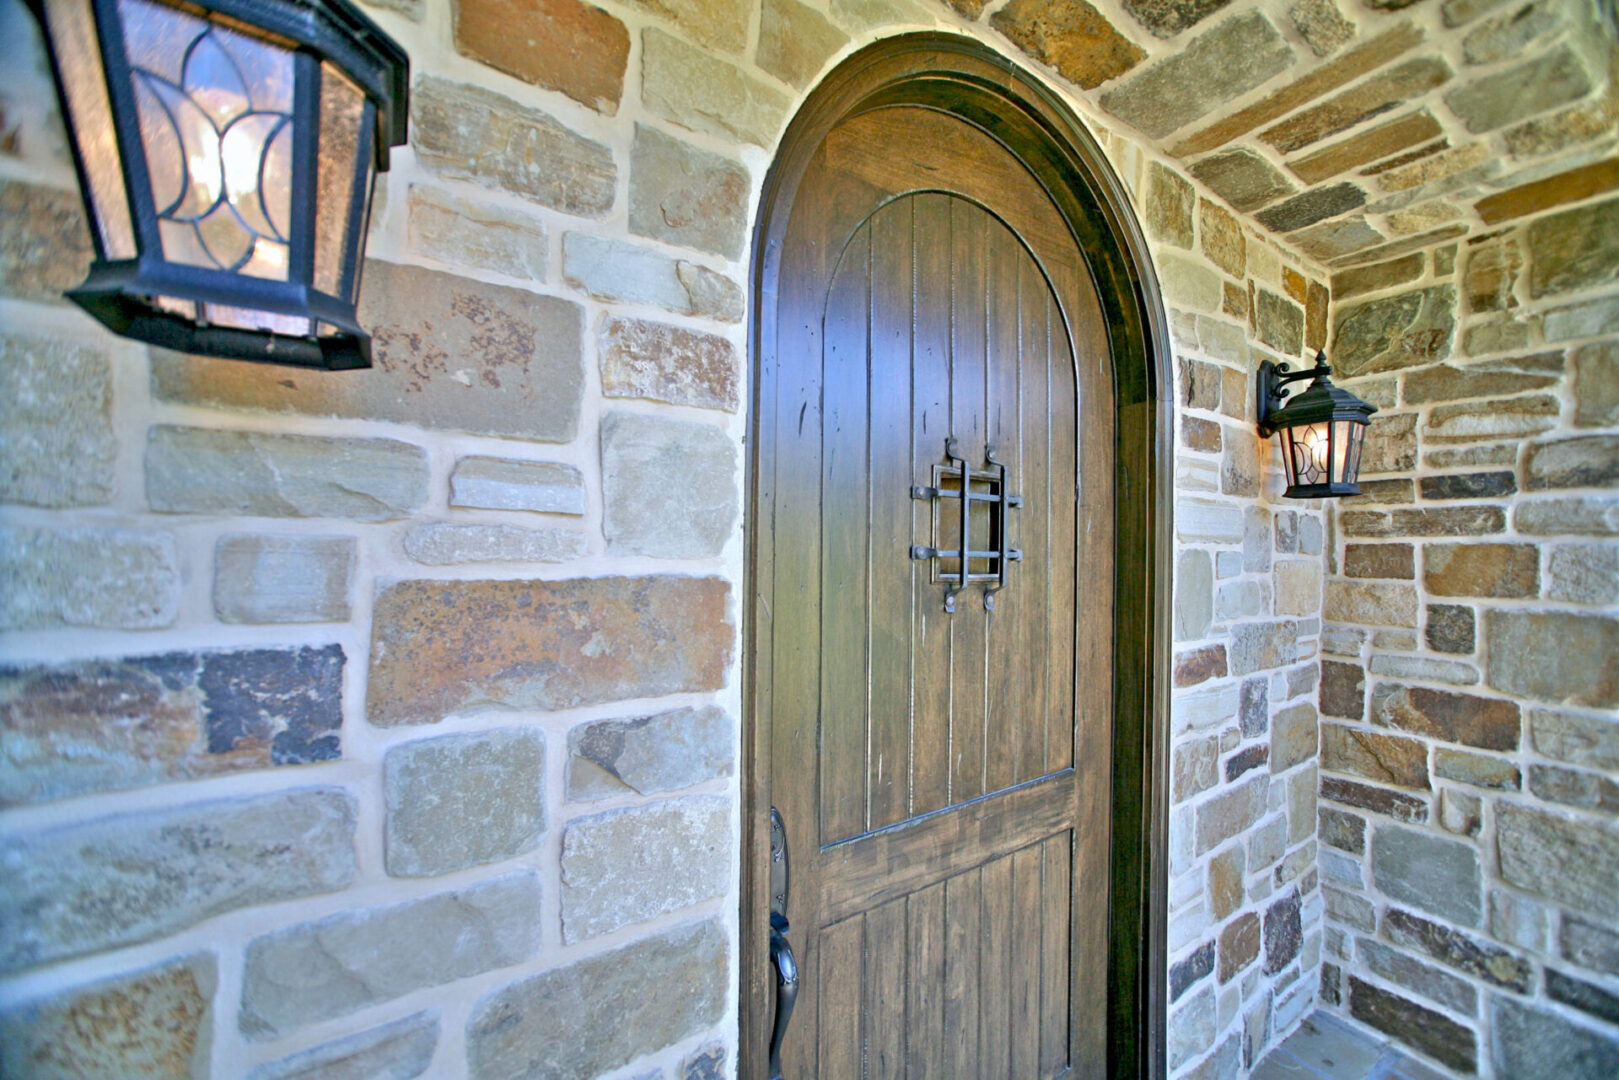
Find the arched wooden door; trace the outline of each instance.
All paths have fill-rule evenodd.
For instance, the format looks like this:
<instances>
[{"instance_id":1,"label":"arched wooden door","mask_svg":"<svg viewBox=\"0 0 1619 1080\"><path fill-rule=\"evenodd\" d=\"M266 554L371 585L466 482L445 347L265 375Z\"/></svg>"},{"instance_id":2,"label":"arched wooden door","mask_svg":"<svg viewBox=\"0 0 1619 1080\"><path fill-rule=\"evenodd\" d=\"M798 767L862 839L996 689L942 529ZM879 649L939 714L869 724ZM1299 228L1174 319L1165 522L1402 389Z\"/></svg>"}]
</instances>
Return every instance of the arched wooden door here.
<instances>
[{"instance_id":1,"label":"arched wooden door","mask_svg":"<svg viewBox=\"0 0 1619 1080\"><path fill-rule=\"evenodd\" d=\"M750 579L758 604L748 627L755 765L778 825L775 903L778 952L791 948L799 973L796 1003L779 1050L787 1079L1107 1076L1118 972L1110 961L1115 812L1117 411L1113 330L1101 286L1063 212L1029 164L982 123L901 95L837 117L801 165L757 331L760 356ZM745 1008L744 1074L762 1076L758 1020L766 1010Z\"/></svg>"}]
</instances>

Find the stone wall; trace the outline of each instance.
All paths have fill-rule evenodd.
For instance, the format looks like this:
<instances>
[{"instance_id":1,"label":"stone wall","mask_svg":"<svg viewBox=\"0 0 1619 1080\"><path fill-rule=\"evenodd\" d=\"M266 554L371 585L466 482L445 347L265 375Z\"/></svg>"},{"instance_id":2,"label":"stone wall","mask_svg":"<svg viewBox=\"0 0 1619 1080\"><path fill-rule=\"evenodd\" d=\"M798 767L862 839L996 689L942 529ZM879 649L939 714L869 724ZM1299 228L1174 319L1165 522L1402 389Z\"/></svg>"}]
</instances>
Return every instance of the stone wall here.
<instances>
[{"instance_id":1,"label":"stone wall","mask_svg":"<svg viewBox=\"0 0 1619 1080\"><path fill-rule=\"evenodd\" d=\"M1613 576L1594 531L1613 530L1613 507L1584 489L1613 481L1610 353L1573 347L1615 333L1613 306L1573 303L1611 280L1577 240L1614 231L1609 216L1570 225L1559 208L1453 252L1434 247L1418 198L1452 196L1475 177L1465 155L1440 155L1395 207L1337 176L1433 136L1425 125L1361 142L1383 110L1450 91L1454 64L1410 54L1469 0L1408 16L1374 3L1347 19L1331 1L1282 4L1008 1L798 0L386 0L375 14L414 60L411 139L379 189L360 318L375 332L376 369L334 376L174 356L108 337L59 297L79 279L88 251L29 19L1 0L8 74L0 132L0 636L1 820L0 1070L236 1076L726 1076L735 1053L740 545L749 225L769 158L792 111L830 64L877 36L920 27L976 36L1049 78L1106 149L1148 232L1174 335L1176 418L1168 1060L1175 1080L1238 1075L1315 1006L1325 950L1338 1002L1367 1023L1406 1034L1415 992L1455 1027L1466 1011L1409 984L1470 986L1483 1036L1534 1048L1565 1025L1598 1032L1615 987L1601 879L1581 878L1582 896L1530 896L1517 879L1558 843L1598 858L1611 849L1605 704L1560 700L1583 652L1492 673L1490 634L1568 642L1613 622L1589 596ZM1386 408L1372 454L1388 509L1282 502L1275 451L1253 431L1252 371L1261 359L1304 357L1364 308L1362 321L1426 369L1354 382ZM1398 544L1349 535L1351 513L1387 514L1388 529L1491 516L1520 583L1525 545L1568 534L1534 554L1535 599L1451 597L1425 575L1473 581L1494 553L1413 544L1401 579ZM1415 744L1447 798L1341 773L1372 735ZM1486 940L1499 891L1515 927L1543 914L1545 953L1511 942L1531 981L1505 995ZM1524 791L1500 796L1437 777L1441 760L1489 762L1520 770ZM1431 866L1466 876L1475 867L1478 913L1417 902ZM1472 624L1482 688L1450 690L1461 655L1428 643ZM1498 701L1451 711L1468 736L1370 717L1444 715L1451 691ZM1359 672L1366 699L1360 718L1316 716ZM1441 826L1474 796L1483 842L1456 839ZM1464 456L1527 434L1536 441L1510 464ZM1525 839L1490 892L1503 819ZM1346 929L1355 899L1380 912L1381 934ZM1515 751L1493 744L1507 707L1523 716ZM1355 820L1362 820L1361 894L1348 887ZM1593 89L1586 77L1538 99L1548 110ZM1380 619L1400 613L1347 648L1346 617ZM1438 338L1480 363L1438 366ZM1395 560L1374 580L1348 574L1366 558ZM1384 817L1339 796L1382 791ZM1502 472L1525 493L1508 511L1499 499Z\"/></svg>"},{"instance_id":2,"label":"stone wall","mask_svg":"<svg viewBox=\"0 0 1619 1080\"><path fill-rule=\"evenodd\" d=\"M1364 497L1346 501L1333 514L1323 645L1320 867L1328 910L1322 999L1466 1076L1597 1078L1619 1074L1619 538L1619 199L1584 169L1485 196L1475 208L1495 228L1468 240L1335 274L1335 361L1347 387L1381 406L1366 446Z\"/></svg>"}]
</instances>

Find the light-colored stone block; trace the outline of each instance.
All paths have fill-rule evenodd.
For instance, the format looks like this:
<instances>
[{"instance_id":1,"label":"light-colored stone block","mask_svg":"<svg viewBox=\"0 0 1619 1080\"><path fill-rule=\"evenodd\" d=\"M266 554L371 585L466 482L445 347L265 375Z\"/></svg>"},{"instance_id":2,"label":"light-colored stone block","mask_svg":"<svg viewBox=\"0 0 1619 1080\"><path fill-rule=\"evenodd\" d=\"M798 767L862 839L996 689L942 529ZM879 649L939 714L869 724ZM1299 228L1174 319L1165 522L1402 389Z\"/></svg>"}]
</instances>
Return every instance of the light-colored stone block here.
<instances>
[{"instance_id":1,"label":"light-colored stone block","mask_svg":"<svg viewBox=\"0 0 1619 1080\"><path fill-rule=\"evenodd\" d=\"M469 1074L475 1080L522 1077L526 1080L567 1080L598 1075L694 1035L719 1021L726 1012L729 961L726 936L718 921L684 925L571 965L520 980L493 992L474 1006L466 1034Z\"/></svg>"},{"instance_id":2,"label":"light-colored stone block","mask_svg":"<svg viewBox=\"0 0 1619 1080\"><path fill-rule=\"evenodd\" d=\"M727 885L732 855L729 800L719 796L694 796L650 806L615 810L570 822L564 835L562 851L562 912L564 941L573 943L723 894Z\"/></svg>"},{"instance_id":3,"label":"light-colored stone block","mask_svg":"<svg viewBox=\"0 0 1619 1080\"><path fill-rule=\"evenodd\" d=\"M241 908L338 890L349 884L355 872L354 833L357 809L351 796L338 789L310 788L269 795L214 800L158 810L125 812L112 817L15 836L0 845L0 970L14 970L54 960L163 937L215 915Z\"/></svg>"},{"instance_id":4,"label":"light-colored stone block","mask_svg":"<svg viewBox=\"0 0 1619 1080\"><path fill-rule=\"evenodd\" d=\"M408 198L407 242L413 250L434 259L476 269L487 270L534 282L546 281L549 243L545 224L536 217L504 207L474 202L435 188L412 185Z\"/></svg>"},{"instance_id":5,"label":"light-colored stone block","mask_svg":"<svg viewBox=\"0 0 1619 1080\"><path fill-rule=\"evenodd\" d=\"M403 544L406 554L415 561L427 565L443 566L485 562L531 563L536 562L560 562L584 556L587 545L583 533L564 529L528 529L506 525L463 524L436 522L413 527L404 535Z\"/></svg>"},{"instance_id":6,"label":"light-colored stone block","mask_svg":"<svg viewBox=\"0 0 1619 1080\"><path fill-rule=\"evenodd\" d=\"M438 1044L440 1024L437 1016L430 1012L421 1012L386 1025L312 1048L261 1066L248 1075L248 1080L412 1080L428 1071Z\"/></svg>"},{"instance_id":7,"label":"light-colored stone block","mask_svg":"<svg viewBox=\"0 0 1619 1080\"><path fill-rule=\"evenodd\" d=\"M204 429L158 425L149 432L145 464L147 499L158 512L285 517L343 517L366 521L385 521L409 515L426 499L427 455L418 446L390 439L332 438Z\"/></svg>"},{"instance_id":8,"label":"light-colored stone block","mask_svg":"<svg viewBox=\"0 0 1619 1080\"><path fill-rule=\"evenodd\" d=\"M603 419L601 441L604 507L603 529L611 552L673 558L691 558L717 555L731 538L738 515L736 444L723 431L709 425L614 411Z\"/></svg>"},{"instance_id":9,"label":"light-colored stone block","mask_svg":"<svg viewBox=\"0 0 1619 1080\"><path fill-rule=\"evenodd\" d=\"M630 719L596 721L569 731L568 798L572 801L589 801L633 792L644 795L688 787L708 780L731 775L735 756L734 722L723 710L711 705L697 708L686 708Z\"/></svg>"},{"instance_id":10,"label":"light-colored stone block","mask_svg":"<svg viewBox=\"0 0 1619 1080\"><path fill-rule=\"evenodd\" d=\"M111 366L106 355L94 349L48 338L0 334L0 501L50 507L105 505L114 496L117 445L112 426Z\"/></svg>"},{"instance_id":11,"label":"light-colored stone block","mask_svg":"<svg viewBox=\"0 0 1619 1080\"><path fill-rule=\"evenodd\" d=\"M653 27L643 31L642 72L642 94L644 103L655 114L696 131L767 147L772 146L790 107L786 95L724 61Z\"/></svg>"},{"instance_id":12,"label":"light-colored stone block","mask_svg":"<svg viewBox=\"0 0 1619 1080\"><path fill-rule=\"evenodd\" d=\"M695 263L674 259L639 245L586 233L571 232L563 239L563 273L566 283L600 301L650 305L681 314L699 316L726 322L739 322L743 312L742 290L730 278Z\"/></svg>"},{"instance_id":13,"label":"light-colored stone block","mask_svg":"<svg viewBox=\"0 0 1619 1080\"><path fill-rule=\"evenodd\" d=\"M148 630L172 625L178 614L179 571L172 535L162 532L83 528L51 530L18 527L0 530L0 629L24 629L69 626Z\"/></svg>"},{"instance_id":14,"label":"light-colored stone block","mask_svg":"<svg viewBox=\"0 0 1619 1080\"><path fill-rule=\"evenodd\" d=\"M356 561L356 541L350 536L274 536L236 533L219 539L215 551L214 608L221 621L232 623L290 623L346 621L350 615L349 588Z\"/></svg>"},{"instance_id":15,"label":"light-colored stone block","mask_svg":"<svg viewBox=\"0 0 1619 1080\"><path fill-rule=\"evenodd\" d=\"M260 937L247 945L239 1024L242 1034L255 1041L274 1038L308 1024L332 1018L421 989L525 961L536 955L540 944L540 888L537 874L524 870L463 888L396 904L345 913Z\"/></svg>"},{"instance_id":16,"label":"light-colored stone block","mask_svg":"<svg viewBox=\"0 0 1619 1080\"><path fill-rule=\"evenodd\" d=\"M459 459L451 472L449 506L461 508L514 510L583 516L587 508L586 492L579 469L566 464L472 456Z\"/></svg>"},{"instance_id":17,"label":"light-colored stone block","mask_svg":"<svg viewBox=\"0 0 1619 1080\"><path fill-rule=\"evenodd\" d=\"M751 182L749 172L741 163L682 141L644 124L636 126L630 166L630 231L635 234L736 259L740 256L748 222L748 205Z\"/></svg>"},{"instance_id":18,"label":"light-colored stone block","mask_svg":"<svg viewBox=\"0 0 1619 1080\"><path fill-rule=\"evenodd\" d=\"M598 341L603 395L618 398L642 398L676 404L734 412L740 407L740 366L735 348L726 338L639 319L612 317L605 319Z\"/></svg>"},{"instance_id":19,"label":"light-colored stone block","mask_svg":"<svg viewBox=\"0 0 1619 1080\"><path fill-rule=\"evenodd\" d=\"M502 860L535 848L546 828L544 736L537 730L508 729L415 741L392 748L384 757L383 784L386 804L385 855L388 874L395 876L428 876Z\"/></svg>"}]
</instances>

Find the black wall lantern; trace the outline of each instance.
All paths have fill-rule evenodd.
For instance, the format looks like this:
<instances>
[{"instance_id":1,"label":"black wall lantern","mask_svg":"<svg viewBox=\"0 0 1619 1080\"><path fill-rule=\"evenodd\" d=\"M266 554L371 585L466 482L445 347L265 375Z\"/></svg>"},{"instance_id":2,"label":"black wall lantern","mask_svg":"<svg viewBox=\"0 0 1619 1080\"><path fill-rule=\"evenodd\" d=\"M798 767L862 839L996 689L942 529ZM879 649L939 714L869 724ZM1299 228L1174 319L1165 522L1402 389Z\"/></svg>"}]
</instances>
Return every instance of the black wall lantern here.
<instances>
[{"instance_id":1,"label":"black wall lantern","mask_svg":"<svg viewBox=\"0 0 1619 1080\"><path fill-rule=\"evenodd\" d=\"M87 280L67 295L116 333L185 352L328 369L370 367L369 338L355 319L363 249L375 172L387 170L389 147L405 142L409 61L403 50L346 0L28 0L45 30L96 252Z\"/></svg>"},{"instance_id":2,"label":"black wall lantern","mask_svg":"<svg viewBox=\"0 0 1619 1080\"><path fill-rule=\"evenodd\" d=\"M1317 352L1314 368L1293 372L1288 364L1262 363L1258 373L1258 429L1264 437L1280 432L1287 483L1284 497L1301 499L1361 495L1357 482L1363 437L1375 407L1332 384L1324 352ZM1284 400L1286 383L1313 377L1311 385L1299 395Z\"/></svg>"}]
</instances>

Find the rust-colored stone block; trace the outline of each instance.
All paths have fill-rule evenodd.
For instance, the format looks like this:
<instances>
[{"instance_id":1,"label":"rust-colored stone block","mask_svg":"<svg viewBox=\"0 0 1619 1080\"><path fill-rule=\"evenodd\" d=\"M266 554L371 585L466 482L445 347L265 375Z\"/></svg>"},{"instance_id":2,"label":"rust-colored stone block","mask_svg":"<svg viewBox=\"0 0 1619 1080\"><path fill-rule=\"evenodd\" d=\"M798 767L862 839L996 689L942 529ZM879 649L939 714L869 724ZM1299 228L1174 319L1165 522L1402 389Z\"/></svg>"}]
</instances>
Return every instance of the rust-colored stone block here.
<instances>
[{"instance_id":1,"label":"rust-colored stone block","mask_svg":"<svg viewBox=\"0 0 1619 1080\"><path fill-rule=\"evenodd\" d=\"M1377 161L1439 136L1442 130L1438 122L1427 109L1421 109L1318 150L1289 164L1289 168L1308 184L1315 184L1356 167Z\"/></svg>"},{"instance_id":2,"label":"rust-colored stone block","mask_svg":"<svg viewBox=\"0 0 1619 1080\"><path fill-rule=\"evenodd\" d=\"M1284 153L1291 152L1351 127L1365 119L1398 106L1402 102L1444 83L1453 73L1445 60L1435 57L1423 57L1400 65L1329 100L1297 114L1261 133L1259 138Z\"/></svg>"},{"instance_id":3,"label":"rust-colored stone block","mask_svg":"<svg viewBox=\"0 0 1619 1080\"><path fill-rule=\"evenodd\" d=\"M717 578L614 577L557 581L405 581L382 588L375 605L367 715L375 726L433 723L458 710L495 705L509 708L558 709L609 701L721 689L730 663L734 633L727 619L729 584Z\"/></svg>"},{"instance_id":4,"label":"rust-colored stone block","mask_svg":"<svg viewBox=\"0 0 1619 1080\"><path fill-rule=\"evenodd\" d=\"M1424 584L1432 595L1504 598L1535 597L1539 587L1539 547L1529 544L1488 544L1428 544L1425 554Z\"/></svg>"},{"instance_id":5,"label":"rust-colored stone block","mask_svg":"<svg viewBox=\"0 0 1619 1080\"><path fill-rule=\"evenodd\" d=\"M600 8L575 0L455 0L455 46L460 53L531 84L561 92L587 106L608 115L615 114L621 97L629 47L629 32L619 20Z\"/></svg>"},{"instance_id":6,"label":"rust-colored stone block","mask_svg":"<svg viewBox=\"0 0 1619 1080\"><path fill-rule=\"evenodd\" d=\"M1321 766L1325 769L1409 789L1426 790L1430 788L1426 744L1417 739L1373 733L1335 723L1324 723L1321 728L1322 748Z\"/></svg>"},{"instance_id":7,"label":"rust-colored stone block","mask_svg":"<svg viewBox=\"0 0 1619 1080\"><path fill-rule=\"evenodd\" d=\"M1256 913L1248 912L1236 919L1223 930L1219 939L1218 980L1223 983L1229 981L1254 961L1259 955L1261 932L1261 923Z\"/></svg>"},{"instance_id":8,"label":"rust-colored stone block","mask_svg":"<svg viewBox=\"0 0 1619 1080\"><path fill-rule=\"evenodd\" d=\"M1513 702L1421 687L1384 684L1374 695L1373 720L1379 724L1418 734L1488 750L1511 751L1518 749L1522 725L1522 709Z\"/></svg>"},{"instance_id":9,"label":"rust-colored stone block","mask_svg":"<svg viewBox=\"0 0 1619 1080\"><path fill-rule=\"evenodd\" d=\"M1414 580L1413 546L1409 544L1363 544L1351 543L1346 546L1344 572L1346 576L1358 578L1384 578Z\"/></svg>"}]
</instances>

